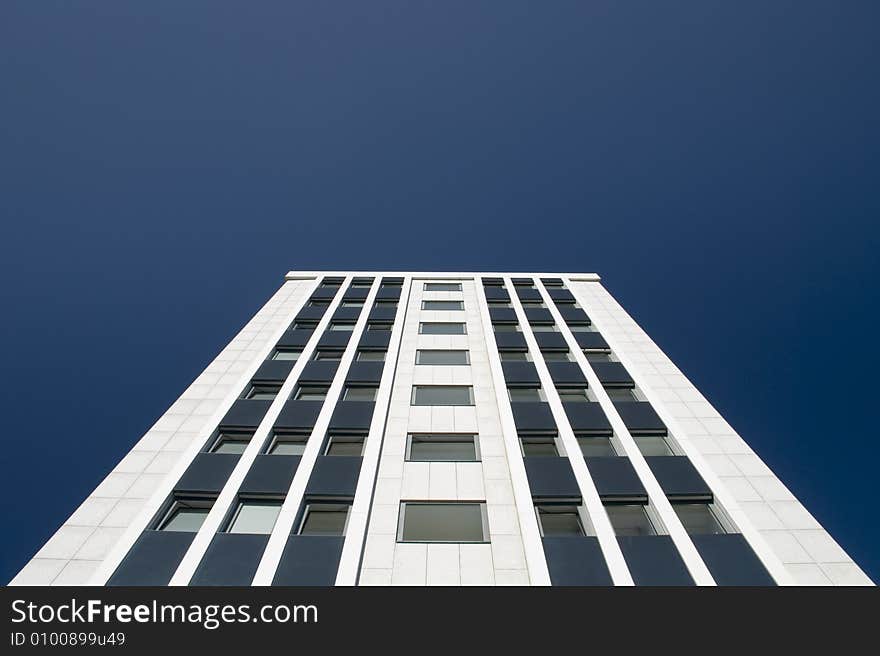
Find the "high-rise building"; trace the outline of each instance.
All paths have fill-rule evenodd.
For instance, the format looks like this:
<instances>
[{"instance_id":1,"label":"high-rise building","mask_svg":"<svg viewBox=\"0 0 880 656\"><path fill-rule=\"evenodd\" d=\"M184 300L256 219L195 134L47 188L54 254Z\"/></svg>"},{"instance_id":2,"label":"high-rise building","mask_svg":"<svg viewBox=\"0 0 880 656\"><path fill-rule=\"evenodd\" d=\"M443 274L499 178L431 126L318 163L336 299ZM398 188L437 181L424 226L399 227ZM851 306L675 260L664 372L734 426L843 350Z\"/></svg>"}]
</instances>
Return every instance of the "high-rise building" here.
<instances>
[{"instance_id":1,"label":"high-rise building","mask_svg":"<svg viewBox=\"0 0 880 656\"><path fill-rule=\"evenodd\" d=\"M14 579L12 584L177 585L717 585L868 584L872 582L603 287L595 274L328 272L293 272L278 291L140 440Z\"/></svg>"}]
</instances>

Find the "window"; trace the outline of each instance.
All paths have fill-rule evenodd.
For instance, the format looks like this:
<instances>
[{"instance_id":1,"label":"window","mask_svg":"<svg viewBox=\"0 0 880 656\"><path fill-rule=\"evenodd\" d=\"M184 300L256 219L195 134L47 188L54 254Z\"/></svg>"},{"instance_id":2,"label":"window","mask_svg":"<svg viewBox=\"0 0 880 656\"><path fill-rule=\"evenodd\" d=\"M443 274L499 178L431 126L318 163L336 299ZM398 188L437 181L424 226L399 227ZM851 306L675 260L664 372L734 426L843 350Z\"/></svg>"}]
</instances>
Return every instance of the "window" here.
<instances>
[{"instance_id":1,"label":"window","mask_svg":"<svg viewBox=\"0 0 880 656\"><path fill-rule=\"evenodd\" d=\"M564 403L580 403L592 401L588 387L565 387L563 388L557 388L560 400Z\"/></svg>"},{"instance_id":2,"label":"window","mask_svg":"<svg viewBox=\"0 0 880 656\"><path fill-rule=\"evenodd\" d=\"M489 307L491 308L495 307L500 308L513 308L511 301L495 300L488 300L487 302Z\"/></svg>"},{"instance_id":3,"label":"window","mask_svg":"<svg viewBox=\"0 0 880 656\"><path fill-rule=\"evenodd\" d=\"M520 326L515 323L493 323L493 329L495 333L500 333L521 332Z\"/></svg>"},{"instance_id":4,"label":"window","mask_svg":"<svg viewBox=\"0 0 880 656\"><path fill-rule=\"evenodd\" d=\"M543 351L542 356L545 362L560 361L572 361L569 351Z\"/></svg>"},{"instance_id":5,"label":"window","mask_svg":"<svg viewBox=\"0 0 880 656\"><path fill-rule=\"evenodd\" d=\"M419 325L419 333L431 335L459 335L466 334L466 323L438 322L421 322Z\"/></svg>"},{"instance_id":6,"label":"window","mask_svg":"<svg viewBox=\"0 0 880 656\"><path fill-rule=\"evenodd\" d=\"M407 442L406 460L414 462L479 462L476 434L409 434Z\"/></svg>"},{"instance_id":7,"label":"window","mask_svg":"<svg viewBox=\"0 0 880 656\"><path fill-rule=\"evenodd\" d=\"M347 401L359 401L370 402L375 401L378 390L378 387L374 386L345 386L342 400Z\"/></svg>"},{"instance_id":8,"label":"window","mask_svg":"<svg viewBox=\"0 0 880 656\"><path fill-rule=\"evenodd\" d=\"M311 307L325 307L325 308L329 306L329 300L319 299L309 300L308 306Z\"/></svg>"},{"instance_id":9,"label":"window","mask_svg":"<svg viewBox=\"0 0 880 656\"><path fill-rule=\"evenodd\" d=\"M351 504L327 503L308 503L304 510L303 517L297 533L301 535L328 536L344 536Z\"/></svg>"},{"instance_id":10,"label":"window","mask_svg":"<svg viewBox=\"0 0 880 656\"><path fill-rule=\"evenodd\" d=\"M266 451L267 455L301 455L304 453L309 436L308 434L293 434L275 433Z\"/></svg>"},{"instance_id":11,"label":"window","mask_svg":"<svg viewBox=\"0 0 880 656\"><path fill-rule=\"evenodd\" d=\"M527 457L557 457L560 455L557 448L555 438L549 437L521 437L520 442L523 455Z\"/></svg>"},{"instance_id":12,"label":"window","mask_svg":"<svg viewBox=\"0 0 880 656\"><path fill-rule=\"evenodd\" d=\"M325 400L329 389L329 385L301 385L298 386L294 396L294 400L308 400L312 401L319 400Z\"/></svg>"},{"instance_id":13,"label":"window","mask_svg":"<svg viewBox=\"0 0 880 656\"><path fill-rule=\"evenodd\" d=\"M226 530L227 533L266 534L271 534L282 505L280 500L241 499Z\"/></svg>"},{"instance_id":14,"label":"window","mask_svg":"<svg viewBox=\"0 0 880 656\"><path fill-rule=\"evenodd\" d=\"M572 324L568 324L570 331L574 333L597 332L595 328L591 324L577 323Z\"/></svg>"},{"instance_id":15,"label":"window","mask_svg":"<svg viewBox=\"0 0 880 656\"><path fill-rule=\"evenodd\" d=\"M665 438L659 435L632 435L640 452L645 456L672 456L673 452Z\"/></svg>"},{"instance_id":16,"label":"window","mask_svg":"<svg viewBox=\"0 0 880 656\"><path fill-rule=\"evenodd\" d=\"M313 359L317 361L339 361L342 359L343 351L335 349L331 350L317 350Z\"/></svg>"},{"instance_id":17,"label":"window","mask_svg":"<svg viewBox=\"0 0 880 656\"><path fill-rule=\"evenodd\" d=\"M563 536L585 536L585 530L577 506L573 505L551 504L535 505L542 536L558 537Z\"/></svg>"},{"instance_id":18,"label":"window","mask_svg":"<svg viewBox=\"0 0 880 656\"><path fill-rule=\"evenodd\" d=\"M520 301L524 308L530 309L539 308L546 308L546 305L540 300L522 300Z\"/></svg>"},{"instance_id":19,"label":"window","mask_svg":"<svg viewBox=\"0 0 880 656\"><path fill-rule=\"evenodd\" d=\"M313 331L317 326L317 322L313 321L297 321L293 323L293 329L298 330L306 330Z\"/></svg>"},{"instance_id":20,"label":"window","mask_svg":"<svg viewBox=\"0 0 880 656\"><path fill-rule=\"evenodd\" d=\"M696 535L705 534L723 534L727 531L710 505L706 503L673 502L672 506L688 534Z\"/></svg>"},{"instance_id":21,"label":"window","mask_svg":"<svg viewBox=\"0 0 880 656\"><path fill-rule=\"evenodd\" d=\"M586 358L589 362L610 362L612 361L610 352L605 350L593 350L587 349L583 351Z\"/></svg>"},{"instance_id":22,"label":"window","mask_svg":"<svg viewBox=\"0 0 880 656\"><path fill-rule=\"evenodd\" d=\"M303 352L300 350L293 350L278 348L272 353L271 360L296 361Z\"/></svg>"},{"instance_id":23,"label":"window","mask_svg":"<svg viewBox=\"0 0 880 656\"><path fill-rule=\"evenodd\" d=\"M250 441L252 434L248 433L220 433L210 449L210 453L229 454L240 454L244 452Z\"/></svg>"},{"instance_id":24,"label":"window","mask_svg":"<svg viewBox=\"0 0 880 656\"><path fill-rule=\"evenodd\" d=\"M610 521L615 530L616 535L625 536L657 535L657 531L647 513L646 506L639 504L634 505L622 504L611 504L604 506Z\"/></svg>"},{"instance_id":25,"label":"window","mask_svg":"<svg viewBox=\"0 0 880 656\"><path fill-rule=\"evenodd\" d=\"M464 310L464 305L463 301L455 300L424 300L422 303L422 310L446 311L455 311Z\"/></svg>"},{"instance_id":26,"label":"window","mask_svg":"<svg viewBox=\"0 0 880 656\"><path fill-rule=\"evenodd\" d=\"M533 332L558 332L558 329L555 324L532 324L531 328Z\"/></svg>"},{"instance_id":27,"label":"window","mask_svg":"<svg viewBox=\"0 0 880 656\"><path fill-rule=\"evenodd\" d=\"M353 280L349 288L370 288L374 282L372 280Z\"/></svg>"},{"instance_id":28,"label":"window","mask_svg":"<svg viewBox=\"0 0 880 656\"><path fill-rule=\"evenodd\" d=\"M325 450L325 455L330 456L362 456L365 440L365 436L356 434L331 434L328 438L327 446Z\"/></svg>"},{"instance_id":29,"label":"window","mask_svg":"<svg viewBox=\"0 0 880 656\"><path fill-rule=\"evenodd\" d=\"M609 436L584 435L576 435L576 439L580 447L581 452L584 457L605 457L618 455Z\"/></svg>"},{"instance_id":30,"label":"window","mask_svg":"<svg viewBox=\"0 0 880 656\"><path fill-rule=\"evenodd\" d=\"M393 323L389 322L369 322L367 325L367 331L391 331L393 327Z\"/></svg>"},{"instance_id":31,"label":"window","mask_svg":"<svg viewBox=\"0 0 880 656\"><path fill-rule=\"evenodd\" d=\"M616 387L610 387L605 389L612 401L636 401L637 399L632 388Z\"/></svg>"},{"instance_id":32,"label":"window","mask_svg":"<svg viewBox=\"0 0 880 656\"><path fill-rule=\"evenodd\" d=\"M192 499L180 498L173 501L172 505L157 525L156 530L175 532L198 532L213 504L213 500L203 499Z\"/></svg>"},{"instance_id":33,"label":"window","mask_svg":"<svg viewBox=\"0 0 880 656\"><path fill-rule=\"evenodd\" d=\"M337 322L335 321L330 323L328 330L333 331L339 331L350 332L354 330L355 323L343 322Z\"/></svg>"},{"instance_id":34,"label":"window","mask_svg":"<svg viewBox=\"0 0 880 656\"><path fill-rule=\"evenodd\" d=\"M341 307L345 307L360 308L364 305L364 300L343 300L341 303Z\"/></svg>"},{"instance_id":35,"label":"window","mask_svg":"<svg viewBox=\"0 0 880 656\"><path fill-rule=\"evenodd\" d=\"M469 352L466 350L417 350L416 357L416 364L421 365L469 365Z\"/></svg>"},{"instance_id":36,"label":"window","mask_svg":"<svg viewBox=\"0 0 880 656\"><path fill-rule=\"evenodd\" d=\"M473 389L471 386L421 386L417 385L413 387L411 404L417 406L474 406Z\"/></svg>"},{"instance_id":37,"label":"window","mask_svg":"<svg viewBox=\"0 0 880 656\"><path fill-rule=\"evenodd\" d=\"M374 350L358 350L356 360L362 362L367 361L384 362L386 358L386 351Z\"/></svg>"},{"instance_id":38,"label":"window","mask_svg":"<svg viewBox=\"0 0 880 656\"><path fill-rule=\"evenodd\" d=\"M499 351L499 355L502 362L515 362L532 361L531 355L526 351Z\"/></svg>"},{"instance_id":39,"label":"window","mask_svg":"<svg viewBox=\"0 0 880 656\"><path fill-rule=\"evenodd\" d=\"M477 502L402 502L399 516L398 541L403 542L477 543L489 541L485 504Z\"/></svg>"},{"instance_id":40,"label":"window","mask_svg":"<svg viewBox=\"0 0 880 656\"><path fill-rule=\"evenodd\" d=\"M399 303L395 300L380 299L375 301L374 308L381 309L396 309Z\"/></svg>"},{"instance_id":41,"label":"window","mask_svg":"<svg viewBox=\"0 0 880 656\"><path fill-rule=\"evenodd\" d=\"M261 400L271 400L275 398L280 390L281 385L271 384L253 384L245 396L246 399Z\"/></svg>"},{"instance_id":42,"label":"window","mask_svg":"<svg viewBox=\"0 0 880 656\"><path fill-rule=\"evenodd\" d=\"M546 398L541 387L508 387L509 398L511 402L545 402Z\"/></svg>"},{"instance_id":43,"label":"window","mask_svg":"<svg viewBox=\"0 0 880 656\"><path fill-rule=\"evenodd\" d=\"M513 279L513 283L516 288L529 288L534 289L534 282L530 279Z\"/></svg>"},{"instance_id":44,"label":"window","mask_svg":"<svg viewBox=\"0 0 880 656\"><path fill-rule=\"evenodd\" d=\"M424 291L444 291L461 292L462 290L461 283L450 283L430 282L426 282L424 285Z\"/></svg>"}]
</instances>

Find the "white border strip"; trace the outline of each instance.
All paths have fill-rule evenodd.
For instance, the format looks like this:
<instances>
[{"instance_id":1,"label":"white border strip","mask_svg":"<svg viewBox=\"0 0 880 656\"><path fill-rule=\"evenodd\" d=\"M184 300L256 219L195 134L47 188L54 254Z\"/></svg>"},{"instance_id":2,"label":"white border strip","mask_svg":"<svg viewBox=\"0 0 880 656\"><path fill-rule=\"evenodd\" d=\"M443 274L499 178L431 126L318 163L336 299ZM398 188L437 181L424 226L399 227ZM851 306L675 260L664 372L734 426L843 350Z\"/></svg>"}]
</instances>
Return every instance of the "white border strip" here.
<instances>
[{"instance_id":1,"label":"white border strip","mask_svg":"<svg viewBox=\"0 0 880 656\"><path fill-rule=\"evenodd\" d=\"M715 501L732 520L778 585L797 585L790 573L748 518L711 467L687 439L675 441L712 490ZM643 381L640 369L630 359L625 349L619 347L617 341L601 330L600 325L590 316L591 321L595 324L619 361L623 364L641 391L649 401L674 438L688 435L665 407L664 403L653 389ZM576 289L566 280L569 290L589 315L589 304L576 294ZM618 305L621 312L631 319L624 309ZM602 288L614 301L613 296ZM654 344L661 353L661 349Z\"/></svg>"},{"instance_id":2,"label":"white border strip","mask_svg":"<svg viewBox=\"0 0 880 656\"><path fill-rule=\"evenodd\" d=\"M505 277L505 283L534 364L557 427L558 434L564 446L583 498L583 503L586 508L607 564L613 583L620 586L633 586L634 582L627 566L619 544L598 492L587 467L550 373L510 277ZM553 316L557 323L560 318ZM542 284L536 280L536 285ZM550 307L545 297L545 303Z\"/></svg>"},{"instance_id":3,"label":"white border strip","mask_svg":"<svg viewBox=\"0 0 880 656\"><path fill-rule=\"evenodd\" d=\"M514 419L492 324L484 287L481 278L475 278L476 294L480 311L482 325L500 420L508 465L514 496L530 581L532 585L551 586L551 580L526 472Z\"/></svg>"},{"instance_id":4,"label":"white border strip","mask_svg":"<svg viewBox=\"0 0 880 656\"><path fill-rule=\"evenodd\" d=\"M362 465L349 518L335 584L339 586L353 586L357 584L360 573L360 567L373 500L373 496L382 448L387 416L389 412L393 386L397 368L400 347L411 288L412 278L404 277L403 284L378 392L373 416L365 446Z\"/></svg>"},{"instance_id":5,"label":"white border strip","mask_svg":"<svg viewBox=\"0 0 880 656\"><path fill-rule=\"evenodd\" d=\"M134 544L167 500L183 474L197 456L205 447L206 438L194 441L170 472L166 476L138 514L129 524L116 544L103 560L86 585L104 586L127 555ZM302 301L293 308L287 321L272 335L263 351L254 358L213 415L204 421L208 431L212 434L236 400L240 397L242 390L249 382L274 348L281 337L320 284L320 279L316 279L311 290L303 296ZM279 289L255 314L241 330L247 329L254 317L275 299L284 289L290 281L286 281Z\"/></svg>"},{"instance_id":6,"label":"white border strip","mask_svg":"<svg viewBox=\"0 0 880 656\"><path fill-rule=\"evenodd\" d=\"M647 492L650 505L655 509L669 534L695 583L700 586L714 586L715 581L699 554L634 440L630 434L609 396L599 380L542 282L538 281L538 287L547 306L565 338L570 350L586 377L589 385L608 419L626 454Z\"/></svg>"},{"instance_id":7,"label":"white border strip","mask_svg":"<svg viewBox=\"0 0 880 656\"><path fill-rule=\"evenodd\" d=\"M265 550L258 566L252 582L253 586L271 586L273 580L304 497L307 485L316 462L333 414L342 392L350 365L354 359L360 340L368 321L368 317L379 289L381 278L376 276L371 287L328 392L284 501ZM346 279L346 288L353 278Z\"/></svg>"},{"instance_id":8,"label":"white border strip","mask_svg":"<svg viewBox=\"0 0 880 656\"><path fill-rule=\"evenodd\" d=\"M239 489L254 461L260 453L261 449L285 403L289 398L302 371L310 360L324 331L339 304L351 279L349 276L342 284L319 322L294 366L255 432L248 446L242 454L194 539L169 582L169 586L184 586L188 585L215 535L219 530L232 504L236 501Z\"/></svg>"}]
</instances>

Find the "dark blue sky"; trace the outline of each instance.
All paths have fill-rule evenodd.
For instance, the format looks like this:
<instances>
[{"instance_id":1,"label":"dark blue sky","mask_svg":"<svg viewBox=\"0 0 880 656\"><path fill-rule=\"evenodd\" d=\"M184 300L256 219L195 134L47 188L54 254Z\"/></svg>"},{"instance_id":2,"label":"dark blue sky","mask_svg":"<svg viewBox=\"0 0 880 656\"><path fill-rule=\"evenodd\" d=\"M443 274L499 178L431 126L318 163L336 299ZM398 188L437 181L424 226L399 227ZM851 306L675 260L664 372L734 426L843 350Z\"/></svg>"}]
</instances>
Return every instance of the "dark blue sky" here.
<instances>
[{"instance_id":1,"label":"dark blue sky","mask_svg":"<svg viewBox=\"0 0 880 656\"><path fill-rule=\"evenodd\" d=\"M875 484L877 460L876 400L880 137L880 53L876 35L880 6L875 1L506 2L81 2L6 0L0 5L0 268L3 425L0 579L8 580L277 287L288 268L384 268L593 271L874 579L880 578L880 531Z\"/></svg>"}]
</instances>

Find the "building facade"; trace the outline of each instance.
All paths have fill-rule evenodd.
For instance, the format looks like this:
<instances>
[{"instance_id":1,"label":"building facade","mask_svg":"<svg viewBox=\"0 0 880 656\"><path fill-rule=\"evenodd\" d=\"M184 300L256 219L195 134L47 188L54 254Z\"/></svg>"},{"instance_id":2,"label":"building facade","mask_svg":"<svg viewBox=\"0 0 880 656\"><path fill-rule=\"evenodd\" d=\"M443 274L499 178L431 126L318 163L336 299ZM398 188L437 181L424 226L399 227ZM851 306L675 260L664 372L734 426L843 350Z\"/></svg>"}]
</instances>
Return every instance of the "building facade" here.
<instances>
[{"instance_id":1,"label":"building facade","mask_svg":"<svg viewBox=\"0 0 880 656\"><path fill-rule=\"evenodd\" d=\"M274 295L11 581L16 585L871 585L863 572L591 274L336 272L292 272Z\"/></svg>"}]
</instances>

